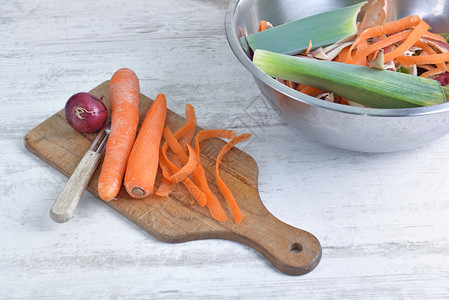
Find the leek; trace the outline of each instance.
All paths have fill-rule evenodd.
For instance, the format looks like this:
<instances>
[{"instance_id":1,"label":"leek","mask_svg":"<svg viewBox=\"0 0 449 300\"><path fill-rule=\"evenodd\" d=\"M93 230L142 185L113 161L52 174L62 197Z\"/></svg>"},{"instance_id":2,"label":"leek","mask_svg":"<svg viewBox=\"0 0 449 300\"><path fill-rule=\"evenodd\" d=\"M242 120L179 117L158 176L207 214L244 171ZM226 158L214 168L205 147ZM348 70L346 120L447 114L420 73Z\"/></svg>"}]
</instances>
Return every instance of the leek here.
<instances>
[{"instance_id":1,"label":"leek","mask_svg":"<svg viewBox=\"0 0 449 300\"><path fill-rule=\"evenodd\" d=\"M253 59L254 64L269 76L297 82L334 93L351 101L373 108L405 108L427 106L446 102L446 95L440 84L435 80L392 71L375 69L370 67L313 59L305 57L283 55L263 50L256 50Z\"/></svg>"},{"instance_id":2,"label":"leek","mask_svg":"<svg viewBox=\"0 0 449 300\"><path fill-rule=\"evenodd\" d=\"M298 54L308 48L310 40L312 43L313 48L323 47L334 43L342 39L357 33L356 19L361 7L367 3L366 1L358 4L322 13L287 23L262 31L246 36L247 42L253 51L257 49L262 49L285 54L293 55Z\"/></svg>"}]
</instances>

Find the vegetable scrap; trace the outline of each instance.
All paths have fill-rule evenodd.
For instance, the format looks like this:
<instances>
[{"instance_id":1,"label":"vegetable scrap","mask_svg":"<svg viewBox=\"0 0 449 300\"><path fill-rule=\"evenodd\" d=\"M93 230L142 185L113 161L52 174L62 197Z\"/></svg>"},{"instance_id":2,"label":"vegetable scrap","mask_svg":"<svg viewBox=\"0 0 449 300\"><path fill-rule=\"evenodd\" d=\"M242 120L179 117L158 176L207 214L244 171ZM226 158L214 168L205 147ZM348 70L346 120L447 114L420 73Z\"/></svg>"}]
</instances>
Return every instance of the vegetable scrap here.
<instances>
[{"instance_id":1,"label":"vegetable scrap","mask_svg":"<svg viewBox=\"0 0 449 300\"><path fill-rule=\"evenodd\" d=\"M106 152L98 184L98 191L101 198L106 201L114 200L123 184L128 194L133 198L139 199L153 195L161 197L167 197L174 191L178 184L182 184L192 196L191 205L197 204L206 207L213 218L218 221L226 221L228 217L219 199L212 191L210 187L211 178L206 173L201 160L200 142L213 138L222 138L231 140L221 148L215 163L216 184L229 208L235 223L241 222L243 218L242 214L232 192L220 176L220 165L226 153L230 151L235 145L249 138L251 134L244 134L237 136L235 130L216 129L200 130L195 136L196 128L196 114L192 105L186 103L185 110L185 123L174 133L167 124L167 102L164 94L159 94L147 112L140 128L137 133L139 117L138 109L139 101L139 80L133 71L125 68L117 71L112 77L110 83L111 105L111 131L109 140L106 146ZM156 187L156 175L160 168L162 176L161 182Z\"/></svg>"},{"instance_id":2,"label":"vegetable scrap","mask_svg":"<svg viewBox=\"0 0 449 300\"><path fill-rule=\"evenodd\" d=\"M228 204L232 212L233 217L235 222L237 223L241 222L243 217L239 208L231 191L224 182L221 177L219 171L219 166L222 160L224 155L235 145L247 139L252 135L248 134L243 134L238 136L231 139L221 150L217 158L215 170L216 174L217 184L221 192Z\"/></svg>"},{"instance_id":3,"label":"vegetable scrap","mask_svg":"<svg viewBox=\"0 0 449 300\"><path fill-rule=\"evenodd\" d=\"M334 97L326 96L330 101L337 102L337 95L365 106L379 108L408 108L431 105L446 102L445 94L440 84L432 79L384 70L380 70L365 66L340 63L332 61L317 60L304 57L290 56L259 49L254 52L253 63L271 77L284 78L288 80L301 83L325 91L329 89L334 93Z\"/></svg>"},{"instance_id":4,"label":"vegetable scrap","mask_svg":"<svg viewBox=\"0 0 449 300\"><path fill-rule=\"evenodd\" d=\"M303 29L295 26L299 20L269 28L263 25L269 22L265 20L260 22L259 31L247 37L248 42L254 53L253 62L263 64L264 72L290 87L295 88L302 93L327 101L353 106L358 106L376 108L395 108L414 107L432 105L447 102L449 95L449 84L442 78L446 78L449 73L449 45L447 39L448 34L438 34L431 32L431 28L420 16L410 15L398 20L387 22L389 0L371 0L364 3L364 7L351 7L361 11L363 17L360 22L355 23L357 29L354 35L348 34L345 38L323 45L323 36L306 37L309 47L305 46L306 40L300 41L302 49L298 54L292 54L281 51L264 48L251 43L255 37L262 40L262 32L271 39L270 43L277 44L280 50L285 45L290 46L291 41L285 41L285 36L293 31L299 32ZM361 78L356 86L349 86L346 77L328 79L325 74L316 74L297 76L294 80L291 74L301 72L288 67L281 69L282 62L273 59L268 52L274 52L288 55L292 57L307 58L317 61L338 62L324 71L333 72L342 69L342 64L361 66L366 68L346 68L344 69ZM393 84L399 85L406 84L401 90L389 90L390 86L383 86L383 81L377 83L373 81L370 87L364 84L366 69L381 71L382 76L391 79L387 72L393 72L409 75L400 79ZM420 79L430 79L439 83L437 92L434 87L430 87L430 93L435 92L433 101L416 101L403 94L408 94L406 81L412 77L418 77L423 90L418 90L417 94L424 93L423 97L427 97L425 89L433 85L429 82ZM351 96L359 90L374 90L374 93L380 93L382 89L391 94L397 93L400 98L389 103L372 101L360 101L355 97ZM302 19L301 27L310 26L320 22L320 18L332 12L338 15L344 15L339 9L329 12ZM366 97L370 97L370 93L362 92ZM346 16L347 19L353 21L353 17ZM282 60L284 56L275 56ZM273 76L275 68L277 75ZM316 79L310 80L313 75ZM328 82L323 84L320 80ZM263 50L269 50L266 54Z\"/></svg>"},{"instance_id":5,"label":"vegetable scrap","mask_svg":"<svg viewBox=\"0 0 449 300\"><path fill-rule=\"evenodd\" d=\"M360 3L355 5L349 6L315 15L276 26L268 22L271 20L262 20L258 27L259 31L246 37L246 42L251 49L261 49L284 54L293 55L299 54L309 46L310 39L315 47L319 47L328 45L336 42L348 36L356 35L357 31L356 21L358 12L365 3Z\"/></svg>"}]
</instances>

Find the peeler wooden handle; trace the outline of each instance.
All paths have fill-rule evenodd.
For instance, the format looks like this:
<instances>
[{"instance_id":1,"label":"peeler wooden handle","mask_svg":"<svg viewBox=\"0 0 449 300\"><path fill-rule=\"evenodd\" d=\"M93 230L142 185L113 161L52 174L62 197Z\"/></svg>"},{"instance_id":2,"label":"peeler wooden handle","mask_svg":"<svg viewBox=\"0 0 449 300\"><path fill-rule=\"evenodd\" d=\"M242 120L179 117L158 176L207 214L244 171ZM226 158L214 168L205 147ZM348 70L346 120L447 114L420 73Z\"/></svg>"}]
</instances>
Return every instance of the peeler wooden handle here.
<instances>
[{"instance_id":1,"label":"peeler wooden handle","mask_svg":"<svg viewBox=\"0 0 449 300\"><path fill-rule=\"evenodd\" d=\"M82 195L94 173L98 165L101 155L105 150L110 130L111 123L107 123L98 134L88 151L84 155L70 177L68 182L50 210L50 216L55 222L62 223L67 222L72 216L77 206Z\"/></svg>"},{"instance_id":2,"label":"peeler wooden handle","mask_svg":"<svg viewBox=\"0 0 449 300\"><path fill-rule=\"evenodd\" d=\"M88 150L83 157L73 173L59 196L51 208L50 213L51 218L56 222L61 223L67 222L72 216L78 204L81 197L98 165L100 158L102 154L91 150Z\"/></svg>"}]
</instances>

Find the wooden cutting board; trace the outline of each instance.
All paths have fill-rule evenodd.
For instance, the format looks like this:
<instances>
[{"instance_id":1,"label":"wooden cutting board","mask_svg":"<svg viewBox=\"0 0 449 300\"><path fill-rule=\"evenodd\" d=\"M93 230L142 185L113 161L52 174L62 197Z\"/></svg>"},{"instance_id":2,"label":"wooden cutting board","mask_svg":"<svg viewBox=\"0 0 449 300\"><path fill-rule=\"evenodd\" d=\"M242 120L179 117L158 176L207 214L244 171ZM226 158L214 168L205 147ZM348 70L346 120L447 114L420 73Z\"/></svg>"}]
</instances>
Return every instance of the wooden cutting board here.
<instances>
[{"instance_id":1,"label":"wooden cutting board","mask_svg":"<svg viewBox=\"0 0 449 300\"><path fill-rule=\"evenodd\" d=\"M227 153L222 163L220 173L234 195L243 215L243 222L235 224L228 208L215 182L215 159L225 142L220 139L210 139L201 143L202 161L210 182L211 190L217 195L228 215L228 221L218 222L211 218L207 208L190 204L191 197L188 191L180 184L168 198L153 196L140 200L129 197L123 186L116 200L105 203L158 239L162 241L175 243L203 239L224 239L236 241L247 245L260 252L277 268L286 274L297 275L308 273L316 267L321 257L321 247L319 241L311 234L282 222L273 216L266 208L259 197L257 185L258 171L257 165L252 157L236 148ZM30 131L25 137L25 147L47 163L69 177L95 138L95 134L85 135L78 133L69 126L65 119L63 109ZM109 110L109 80L90 91L94 95L102 97ZM184 124L184 118L168 110L167 123L174 132ZM100 199L97 192L97 184L102 162L98 167L87 187L88 191ZM140 103L140 119L142 120L153 101L141 94Z\"/></svg>"}]
</instances>

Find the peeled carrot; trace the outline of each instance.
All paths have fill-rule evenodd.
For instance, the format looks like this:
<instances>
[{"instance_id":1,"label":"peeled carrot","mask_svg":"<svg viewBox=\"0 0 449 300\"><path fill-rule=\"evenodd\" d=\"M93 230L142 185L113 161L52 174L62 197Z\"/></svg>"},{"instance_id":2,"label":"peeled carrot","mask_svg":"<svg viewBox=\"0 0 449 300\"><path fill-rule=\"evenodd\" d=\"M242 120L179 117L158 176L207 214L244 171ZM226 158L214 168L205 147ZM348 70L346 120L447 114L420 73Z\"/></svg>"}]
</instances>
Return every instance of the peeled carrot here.
<instances>
[{"instance_id":1,"label":"peeled carrot","mask_svg":"<svg viewBox=\"0 0 449 300\"><path fill-rule=\"evenodd\" d=\"M166 98L164 94L159 94L147 112L129 157L124 182L125 187L129 195L134 198L142 198L150 195L153 190L159 163L159 150L167 112Z\"/></svg>"},{"instance_id":2,"label":"peeled carrot","mask_svg":"<svg viewBox=\"0 0 449 300\"><path fill-rule=\"evenodd\" d=\"M140 92L139 81L135 73L131 69L123 68L114 73L110 81L111 125L111 130L107 144L105 156L98 182L98 193L102 200L109 201L115 198L119 192L122 184L127 162L135 139L138 126L139 116L139 98Z\"/></svg>"},{"instance_id":3,"label":"peeled carrot","mask_svg":"<svg viewBox=\"0 0 449 300\"><path fill-rule=\"evenodd\" d=\"M221 150L217 158L216 165L216 176L217 184L223 196L227 202L231 210L233 217L235 223L240 223L243 217L239 208L231 191L222 179L219 172L219 166L224 156L232 147L241 142L249 138L252 134L242 134L230 140Z\"/></svg>"}]
</instances>

